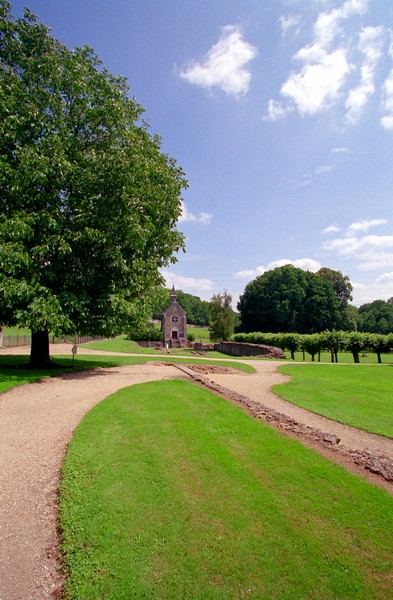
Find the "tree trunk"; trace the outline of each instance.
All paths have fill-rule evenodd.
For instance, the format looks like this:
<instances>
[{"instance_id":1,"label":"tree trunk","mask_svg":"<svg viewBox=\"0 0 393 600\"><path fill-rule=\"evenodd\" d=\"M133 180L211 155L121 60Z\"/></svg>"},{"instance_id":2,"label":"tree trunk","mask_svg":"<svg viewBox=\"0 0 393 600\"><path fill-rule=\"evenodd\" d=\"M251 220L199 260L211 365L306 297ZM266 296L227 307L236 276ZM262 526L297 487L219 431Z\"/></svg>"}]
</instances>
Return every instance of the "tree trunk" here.
<instances>
[{"instance_id":1,"label":"tree trunk","mask_svg":"<svg viewBox=\"0 0 393 600\"><path fill-rule=\"evenodd\" d=\"M378 352L377 350L376 355L377 353L378 364L381 364L382 362L381 356L381 352Z\"/></svg>"},{"instance_id":2,"label":"tree trunk","mask_svg":"<svg viewBox=\"0 0 393 600\"><path fill-rule=\"evenodd\" d=\"M42 331L38 331L36 332L32 331L31 348L29 366L33 369L45 369L49 368L53 365L50 360L49 341L49 334L47 330Z\"/></svg>"},{"instance_id":3,"label":"tree trunk","mask_svg":"<svg viewBox=\"0 0 393 600\"><path fill-rule=\"evenodd\" d=\"M360 364L359 352L353 351L352 350L353 360L354 358L354 363L358 364L359 362Z\"/></svg>"}]
</instances>

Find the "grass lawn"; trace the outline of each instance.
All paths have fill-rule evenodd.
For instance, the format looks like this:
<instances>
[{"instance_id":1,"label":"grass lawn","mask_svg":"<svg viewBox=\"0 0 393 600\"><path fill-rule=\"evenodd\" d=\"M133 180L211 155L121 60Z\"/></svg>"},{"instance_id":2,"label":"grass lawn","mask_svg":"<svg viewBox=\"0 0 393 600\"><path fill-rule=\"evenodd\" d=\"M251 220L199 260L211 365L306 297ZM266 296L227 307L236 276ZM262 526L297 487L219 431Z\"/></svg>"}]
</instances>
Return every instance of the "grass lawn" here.
<instances>
[{"instance_id":1,"label":"grass lawn","mask_svg":"<svg viewBox=\"0 0 393 600\"><path fill-rule=\"evenodd\" d=\"M360 355L360 364L378 364L377 356L375 353L369 352ZM338 364L344 364L348 363L350 364L354 364L353 354L349 352L338 352ZM382 363L387 364L393 364L393 353L385 353L381 355ZM331 363L331 356L330 352L321 352L321 363ZM295 361L303 362L303 352L295 352ZM312 361L311 355L305 353L305 362L311 363ZM288 351L286 354L289 359L290 353ZM317 362L317 356L315 356L315 362Z\"/></svg>"},{"instance_id":2,"label":"grass lawn","mask_svg":"<svg viewBox=\"0 0 393 600\"><path fill-rule=\"evenodd\" d=\"M141 348L136 342L129 340L125 335L114 338L91 342L81 345L84 347L92 349L141 354L154 354L161 355L162 351L157 351L153 348ZM339 364L353 364L353 357L351 353L347 352L343 352L338 354ZM377 354L370 353L360 357L361 364L377 364ZM169 349L169 354L173 353L179 355L192 355L191 349ZM382 362L386 364L393 363L393 353L382 354ZM327 352L322 352L321 357L321 363L331 363L331 355ZM221 353L213 351L208 351L207 355L212 358L224 357L228 356ZM295 352L295 361L303 362L303 354L300 352ZM311 356L306 353L305 358L305 362L311 362ZM288 361L292 362L289 357L291 355L287 352ZM253 357L247 357L247 360L253 360ZM204 328L194 328L198 331ZM199 341L197 334L195 340ZM231 358L237 360L236 356ZM205 328L207 333L209 328ZM254 360L262 360L259 358Z\"/></svg>"},{"instance_id":3,"label":"grass lawn","mask_svg":"<svg viewBox=\"0 0 393 600\"><path fill-rule=\"evenodd\" d=\"M393 370L391 366L378 365L374 366L360 365L330 365L315 364L311 365L285 365L278 368L281 372L291 376L290 382L273 386L273 391L285 400L324 416L355 427L393 438Z\"/></svg>"},{"instance_id":4,"label":"grass lawn","mask_svg":"<svg viewBox=\"0 0 393 600\"><path fill-rule=\"evenodd\" d=\"M6 327L8 326L4 327L3 335L6 336L29 336L31 335L31 331L32 330L23 328L24 329L13 327Z\"/></svg>"},{"instance_id":5,"label":"grass lawn","mask_svg":"<svg viewBox=\"0 0 393 600\"><path fill-rule=\"evenodd\" d=\"M205 327L189 325L187 327L187 332L193 334L196 342L202 341L205 343L210 343L210 336L209 327Z\"/></svg>"},{"instance_id":6,"label":"grass lawn","mask_svg":"<svg viewBox=\"0 0 393 600\"><path fill-rule=\"evenodd\" d=\"M48 370L32 370L27 368L28 360L28 356L20 355L6 355L0 357L0 393L5 392L14 387L42 379L46 377L52 377L69 372L73 368L77 370L104 367L114 367L120 365L142 364L152 360L152 357L142 356L111 356L77 355L72 368L72 358L63 356L51 356L53 362L59 367ZM185 364L197 363L198 364L218 364L221 366L228 366L247 373L252 373L255 371L251 366L230 360L226 361L215 362L211 360L198 360L190 358L184 359L171 357L170 361ZM156 356L153 361L169 361L168 356Z\"/></svg>"},{"instance_id":7,"label":"grass lawn","mask_svg":"<svg viewBox=\"0 0 393 600\"><path fill-rule=\"evenodd\" d=\"M133 341L128 340L126 336L117 336L119 337L84 343L81 347L97 350L102 350L114 352L120 352L136 354L153 354L159 356L163 356L170 357L171 355L184 356L188 356L191 358L196 355L200 356L204 355L209 358L223 358L228 359L228 355L214 351L195 352L192 348L173 348L167 349L164 354L161 350L155 350L155 348L143 348ZM235 356L230 358L234 360L238 360Z\"/></svg>"},{"instance_id":8,"label":"grass lawn","mask_svg":"<svg viewBox=\"0 0 393 600\"><path fill-rule=\"evenodd\" d=\"M65 598L156 599L308 599L391 598L393 566L393 498L383 491L354 476L293 440L286 439L261 421L254 420L232 404L190 383L178 380L149 383L123 389L96 406L81 422L70 445L64 465L60 496L60 523L67 580Z\"/></svg>"}]
</instances>

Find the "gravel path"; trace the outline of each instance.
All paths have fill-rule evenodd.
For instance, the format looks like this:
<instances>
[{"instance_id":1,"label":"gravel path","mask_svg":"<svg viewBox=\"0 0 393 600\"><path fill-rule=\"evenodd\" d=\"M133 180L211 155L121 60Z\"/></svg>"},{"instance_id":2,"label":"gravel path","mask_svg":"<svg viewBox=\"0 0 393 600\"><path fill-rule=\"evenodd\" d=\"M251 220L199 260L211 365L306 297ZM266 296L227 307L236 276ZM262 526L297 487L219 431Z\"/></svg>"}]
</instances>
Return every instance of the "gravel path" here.
<instances>
[{"instance_id":1,"label":"gravel path","mask_svg":"<svg viewBox=\"0 0 393 600\"><path fill-rule=\"evenodd\" d=\"M0 396L0 600L12 600L43 599L56 597L61 589L62 581L58 563L57 510L56 502L60 468L65 454L67 445L83 415L104 398L125 386L156 380L184 377L177 367L152 362L147 364L71 373L60 377L18 387ZM343 426L282 401L270 391L273 384L284 381L285 377L277 372L278 362L250 362L257 370L257 374L208 374L208 379L255 401L337 435L352 448L374 448L393 458L393 441ZM54 353L70 353L70 345L62 347L56 346ZM80 354L98 354L98 352L79 349ZM10 353L26 353L26 349L11 349Z\"/></svg>"}]
</instances>

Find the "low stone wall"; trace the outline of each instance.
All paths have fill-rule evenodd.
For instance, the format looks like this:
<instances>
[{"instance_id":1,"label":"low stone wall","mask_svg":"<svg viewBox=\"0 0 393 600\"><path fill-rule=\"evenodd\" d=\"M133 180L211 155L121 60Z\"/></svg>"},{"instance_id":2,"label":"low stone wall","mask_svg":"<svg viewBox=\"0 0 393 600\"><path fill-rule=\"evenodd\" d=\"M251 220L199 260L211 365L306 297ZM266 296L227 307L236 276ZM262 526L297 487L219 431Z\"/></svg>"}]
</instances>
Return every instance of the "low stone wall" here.
<instances>
[{"instance_id":1,"label":"low stone wall","mask_svg":"<svg viewBox=\"0 0 393 600\"><path fill-rule=\"evenodd\" d=\"M141 347L146 348L153 348L162 349L163 345L162 342L158 341L146 340L141 340L136 343Z\"/></svg>"},{"instance_id":2,"label":"low stone wall","mask_svg":"<svg viewBox=\"0 0 393 600\"><path fill-rule=\"evenodd\" d=\"M261 356L267 358L271 358L282 359L287 358L281 349L276 347L263 345L240 342L221 342L214 345L215 350L231 356Z\"/></svg>"}]
</instances>

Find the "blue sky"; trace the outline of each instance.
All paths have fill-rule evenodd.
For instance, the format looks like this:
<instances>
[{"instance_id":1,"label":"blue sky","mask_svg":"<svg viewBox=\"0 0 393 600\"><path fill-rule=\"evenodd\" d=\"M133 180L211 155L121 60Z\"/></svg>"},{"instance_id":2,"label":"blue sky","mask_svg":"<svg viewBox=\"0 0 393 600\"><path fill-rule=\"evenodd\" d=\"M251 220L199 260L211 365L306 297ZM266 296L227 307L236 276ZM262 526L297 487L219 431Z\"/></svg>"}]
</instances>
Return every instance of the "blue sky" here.
<instances>
[{"instance_id":1,"label":"blue sky","mask_svg":"<svg viewBox=\"0 0 393 600\"><path fill-rule=\"evenodd\" d=\"M108 0L19 0L12 2L14 15L20 15L24 5L37 15L63 43L72 48L86 44L92 46L110 72L128 77L131 93L143 107L152 132L163 136L163 150L173 156L184 170L190 186L183 194L183 215L178 227L186 236L186 252L164 273L168 285L207 299L226 288L236 301L248 282L269 269L288 263L314 271L323 266L341 270L354 284L354 305L393 296L393 2L386 0Z\"/></svg>"}]
</instances>

